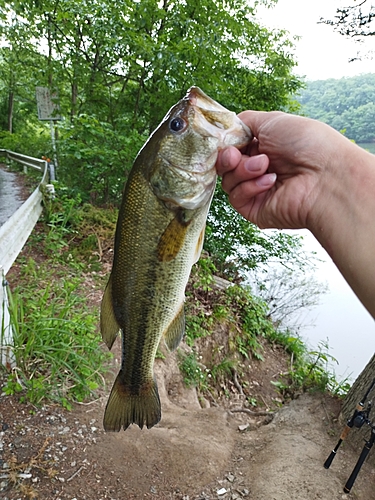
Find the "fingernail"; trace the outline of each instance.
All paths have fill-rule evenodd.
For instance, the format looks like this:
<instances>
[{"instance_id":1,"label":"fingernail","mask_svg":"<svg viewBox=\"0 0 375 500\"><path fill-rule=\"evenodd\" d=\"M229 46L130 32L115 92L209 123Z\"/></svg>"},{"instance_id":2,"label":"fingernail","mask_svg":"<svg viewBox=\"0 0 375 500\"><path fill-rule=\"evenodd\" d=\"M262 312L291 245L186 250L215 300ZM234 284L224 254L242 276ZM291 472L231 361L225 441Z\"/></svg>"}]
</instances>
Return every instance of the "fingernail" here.
<instances>
[{"instance_id":1,"label":"fingernail","mask_svg":"<svg viewBox=\"0 0 375 500\"><path fill-rule=\"evenodd\" d=\"M257 155L259 156L254 156L247 159L244 163L244 167L248 172L252 172L252 173L260 170L265 166L264 162L267 160L265 160L266 156L264 155Z\"/></svg>"},{"instance_id":2,"label":"fingernail","mask_svg":"<svg viewBox=\"0 0 375 500\"><path fill-rule=\"evenodd\" d=\"M231 154L228 148L225 148L221 153L221 161L222 167L227 168L230 166L230 160Z\"/></svg>"},{"instance_id":3,"label":"fingernail","mask_svg":"<svg viewBox=\"0 0 375 500\"><path fill-rule=\"evenodd\" d=\"M256 180L256 184L261 187L264 187L273 185L275 182L277 177L276 173L269 173L271 174L266 174L260 177Z\"/></svg>"}]
</instances>

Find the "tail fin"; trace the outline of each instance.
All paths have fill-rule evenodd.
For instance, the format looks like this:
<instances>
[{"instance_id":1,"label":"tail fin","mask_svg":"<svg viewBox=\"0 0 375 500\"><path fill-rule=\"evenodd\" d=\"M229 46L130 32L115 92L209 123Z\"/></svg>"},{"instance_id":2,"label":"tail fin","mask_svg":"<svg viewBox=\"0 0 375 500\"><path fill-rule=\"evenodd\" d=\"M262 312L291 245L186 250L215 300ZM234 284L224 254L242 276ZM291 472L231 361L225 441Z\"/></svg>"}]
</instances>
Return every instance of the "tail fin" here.
<instances>
[{"instance_id":1,"label":"tail fin","mask_svg":"<svg viewBox=\"0 0 375 500\"><path fill-rule=\"evenodd\" d=\"M141 386L137 394L133 394L131 390L123 383L122 371L120 371L113 386L105 411L103 424L105 431L120 431L122 427L125 431L132 423L136 424L142 429L145 424L149 429L157 424L161 418L161 405L156 382L152 380L148 383Z\"/></svg>"}]
</instances>

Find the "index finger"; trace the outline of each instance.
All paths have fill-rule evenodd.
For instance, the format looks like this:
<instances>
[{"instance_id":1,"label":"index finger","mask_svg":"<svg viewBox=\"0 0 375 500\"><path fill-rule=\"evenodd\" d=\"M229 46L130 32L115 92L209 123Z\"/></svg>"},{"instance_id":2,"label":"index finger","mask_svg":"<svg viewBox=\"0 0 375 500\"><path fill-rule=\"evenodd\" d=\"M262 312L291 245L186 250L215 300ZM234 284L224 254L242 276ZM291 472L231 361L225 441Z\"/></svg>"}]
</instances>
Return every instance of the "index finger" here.
<instances>
[{"instance_id":1,"label":"index finger","mask_svg":"<svg viewBox=\"0 0 375 500\"><path fill-rule=\"evenodd\" d=\"M233 146L229 146L219 152L216 164L216 169L219 176L223 176L225 173L230 171L236 168L240 162L242 157L241 153L238 149Z\"/></svg>"}]
</instances>

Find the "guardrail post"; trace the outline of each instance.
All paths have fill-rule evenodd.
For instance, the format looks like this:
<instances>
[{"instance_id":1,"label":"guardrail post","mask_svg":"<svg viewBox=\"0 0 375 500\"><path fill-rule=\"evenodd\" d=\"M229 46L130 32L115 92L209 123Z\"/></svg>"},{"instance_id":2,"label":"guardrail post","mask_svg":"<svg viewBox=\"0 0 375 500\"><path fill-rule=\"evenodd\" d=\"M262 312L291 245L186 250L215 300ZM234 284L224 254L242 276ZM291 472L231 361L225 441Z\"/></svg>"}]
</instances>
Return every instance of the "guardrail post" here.
<instances>
[{"instance_id":1,"label":"guardrail post","mask_svg":"<svg viewBox=\"0 0 375 500\"><path fill-rule=\"evenodd\" d=\"M53 163L49 163L49 177L51 182L54 182L56 180L55 169L55 165Z\"/></svg>"},{"instance_id":2,"label":"guardrail post","mask_svg":"<svg viewBox=\"0 0 375 500\"><path fill-rule=\"evenodd\" d=\"M0 266L0 342L0 360L2 365L9 369L16 367L16 362L13 350L13 331L10 319L9 308L9 304L7 292L7 286L8 286L2 266Z\"/></svg>"}]
</instances>

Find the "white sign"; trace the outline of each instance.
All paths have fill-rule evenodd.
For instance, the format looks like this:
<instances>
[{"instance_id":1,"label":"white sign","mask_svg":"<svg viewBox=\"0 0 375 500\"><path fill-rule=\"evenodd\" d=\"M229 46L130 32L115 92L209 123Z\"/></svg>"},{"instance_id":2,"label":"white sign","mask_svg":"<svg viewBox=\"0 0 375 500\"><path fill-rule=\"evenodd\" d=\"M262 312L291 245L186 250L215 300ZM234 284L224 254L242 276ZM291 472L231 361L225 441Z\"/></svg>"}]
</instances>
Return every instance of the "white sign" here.
<instances>
[{"instance_id":1,"label":"white sign","mask_svg":"<svg viewBox=\"0 0 375 500\"><path fill-rule=\"evenodd\" d=\"M37 102L38 116L39 120L62 120L61 116L59 113L60 110L58 102L58 96L57 92L51 93L49 89L45 87L36 87L36 98Z\"/></svg>"}]
</instances>

